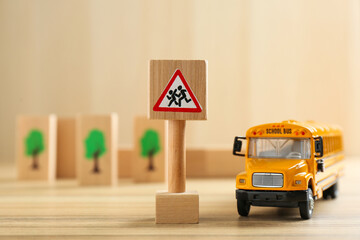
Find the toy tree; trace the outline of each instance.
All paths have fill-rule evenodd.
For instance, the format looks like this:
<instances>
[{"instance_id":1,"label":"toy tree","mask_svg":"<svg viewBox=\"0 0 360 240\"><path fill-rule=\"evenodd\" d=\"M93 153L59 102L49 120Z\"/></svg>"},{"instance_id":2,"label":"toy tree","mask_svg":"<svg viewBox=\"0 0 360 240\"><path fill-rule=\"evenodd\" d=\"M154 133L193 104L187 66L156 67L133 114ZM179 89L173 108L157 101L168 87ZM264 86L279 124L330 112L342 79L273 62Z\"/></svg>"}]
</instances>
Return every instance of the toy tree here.
<instances>
[{"instance_id":1,"label":"toy tree","mask_svg":"<svg viewBox=\"0 0 360 240\"><path fill-rule=\"evenodd\" d=\"M160 147L159 134L154 130L150 129L146 130L146 131L141 139L141 156L143 157L147 157L149 162L148 169L149 171L153 171L154 169L153 157L160 151Z\"/></svg>"},{"instance_id":2,"label":"toy tree","mask_svg":"<svg viewBox=\"0 0 360 240\"><path fill-rule=\"evenodd\" d=\"M106 150L105 143L105 138L103 132L99 130L95 129L94 129L90 131L88 136L85 141L86 153L86 158L90 161L94 161L94 165L93 170L94 173L99 173L100 171L98 162L100 157L105 154Z\"/></svg>"},{"instance_id":3,"label":"toy tree","mask_svg":"<svg viewBox=\"0 0 360 240\"><path fill-rule=\"evenodd\" d=\"M44 138L42 132L38 130L34 129L30 131L25 140L25 154L32 157L32 167L33 169L37 169L39 168L38 163L38 155L43 152L45 148L44 145Z\"/></svg>"}]
</instances>

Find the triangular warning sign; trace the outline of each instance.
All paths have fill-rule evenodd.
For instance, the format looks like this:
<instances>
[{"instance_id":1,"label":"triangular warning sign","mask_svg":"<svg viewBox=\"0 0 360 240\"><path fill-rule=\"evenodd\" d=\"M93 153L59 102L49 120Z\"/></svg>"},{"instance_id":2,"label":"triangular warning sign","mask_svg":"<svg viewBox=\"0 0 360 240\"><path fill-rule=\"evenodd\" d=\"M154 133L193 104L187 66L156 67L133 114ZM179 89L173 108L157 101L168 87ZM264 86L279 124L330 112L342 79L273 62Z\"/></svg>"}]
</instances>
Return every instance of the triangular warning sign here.
<instances>
[{"instance_id":1,"label":"triangular warning sign","mask_svg":"<svg viewBox=\"0 0 360 240\"><path fill-rule=\"evenodd\" d=\"M201 112L202 108L199 103L185 79L183 75L179 69L176 70L160 97L156 103L153 108L154 111L177 112Z\"/></svg>"}]
</instances>

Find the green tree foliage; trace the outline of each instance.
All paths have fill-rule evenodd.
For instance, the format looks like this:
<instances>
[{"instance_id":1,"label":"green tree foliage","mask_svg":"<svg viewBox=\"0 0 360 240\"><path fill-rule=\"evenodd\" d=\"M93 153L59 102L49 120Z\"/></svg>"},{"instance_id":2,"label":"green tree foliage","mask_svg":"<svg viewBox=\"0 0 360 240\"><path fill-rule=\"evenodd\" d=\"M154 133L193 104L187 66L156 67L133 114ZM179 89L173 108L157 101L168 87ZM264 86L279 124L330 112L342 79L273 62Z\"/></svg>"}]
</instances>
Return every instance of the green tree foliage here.
<instances>
[{"instance_id":1,"label":"green tree foliage","mask_svg":"<svg viewBox=\"0 0 360 240\"><path fill-rule=\"evenodd\" d=\"M154 169L153 157L161 150L160 145L159 135L157 131L152 129L147 129L149 130L146 130L143 136L140 141L141 141L141 156L144 157L148 158L149 162L148 169L149 171L153 171Z\"/></svg>"},{"instance_id":2,"label":"green tree foliage","mask_svg":"<svg viewBox=\"0 0 360 240\"><path fill-rule=\"evenodd\" d=\"M89 132L88 136L85 141L86 154L85 154L87 159L91 161L94 161L94 165L93 172L95 173L99 173L100 171L98 161L101 156L105 154L106 150L104 133L98 129L94 129Z\"/></svg>"},{"instance_id":3,"label":"green tree foliage","mask_svg":"<svg viewBox=\"0 0 360 240\"><path fill-rule=\"evenodd\" d=\"M32 129L28 134L25 140L25 154L32 157L32 167L33 169L37 169L39 168L38 163L38 155L42 153L45 150L43 133L39 130L35 129Z\"/></svg>"}]
</instances>

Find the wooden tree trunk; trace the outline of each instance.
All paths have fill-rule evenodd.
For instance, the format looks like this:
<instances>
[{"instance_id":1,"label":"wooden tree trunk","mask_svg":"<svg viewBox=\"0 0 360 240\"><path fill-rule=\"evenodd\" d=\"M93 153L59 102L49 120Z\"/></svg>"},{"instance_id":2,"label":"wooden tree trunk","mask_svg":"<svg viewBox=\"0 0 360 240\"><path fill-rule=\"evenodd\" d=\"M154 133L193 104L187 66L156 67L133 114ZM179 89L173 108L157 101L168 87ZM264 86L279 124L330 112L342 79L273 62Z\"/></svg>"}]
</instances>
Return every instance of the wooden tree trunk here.
<instances>
[{"instance_id":1,"label":"wooden tree trunk","mask_svg":"<svg viewBox=\"0 0 360 240\"><path fill-rule=\"evenodd\" d=\"M149 160L148 171L154 171L155 167L154 169L154 150L151 150L148 155Z\"/></svg>"},{"instance_id":2,"label":"wooden tree trunk","mask_svg":"<svg viewBox=\"0 0 360 240\"><path fill-rule=\"evenodd\" d=\"M38 170L38 154L33 154L32 169L36 170L37 168Z\"/></svg>"},{"instance_id":3,"label":"wooden tree trunk","mask_svg":"<svg viewBox=\"0 0 360 240\"><path fill-rule=\"evenodd\" d=\"M98 162L98 158L96 155L94 158L94 165L93 172L95 173L99 173L100 171Z\"/></svg>"}]
</instances>

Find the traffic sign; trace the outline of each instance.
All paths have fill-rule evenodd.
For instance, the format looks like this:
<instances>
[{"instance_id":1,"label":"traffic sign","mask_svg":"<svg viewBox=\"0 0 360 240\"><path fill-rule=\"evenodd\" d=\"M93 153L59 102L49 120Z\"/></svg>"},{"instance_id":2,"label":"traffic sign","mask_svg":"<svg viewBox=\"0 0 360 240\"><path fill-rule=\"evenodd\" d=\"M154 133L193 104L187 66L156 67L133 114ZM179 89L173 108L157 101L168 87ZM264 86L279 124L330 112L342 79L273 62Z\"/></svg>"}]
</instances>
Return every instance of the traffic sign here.
<instances>
[{"instance_id":1,"label":"traffic sign","mask_svg":"<svg viewBox=\"0 0 360 240\"><path fill-rule=\"evenodd\" d=\"M201 112L202 109L196 97L193 93L190 87L186 81L183 75L179 69L176 69L172 77L158 100L153 108L154 111L177 112Z\"/></svg>"},{"instance_id":2,"label":"traffic sign","mask_svg":"<svg viewBox=\"0 0 360 240\"><path fill-rule=\"evenodd\" d=\"M182 120L207 120L207 60L150 60L150 67L149 100L149 119Z\"/></svg>"}]
</instances>

